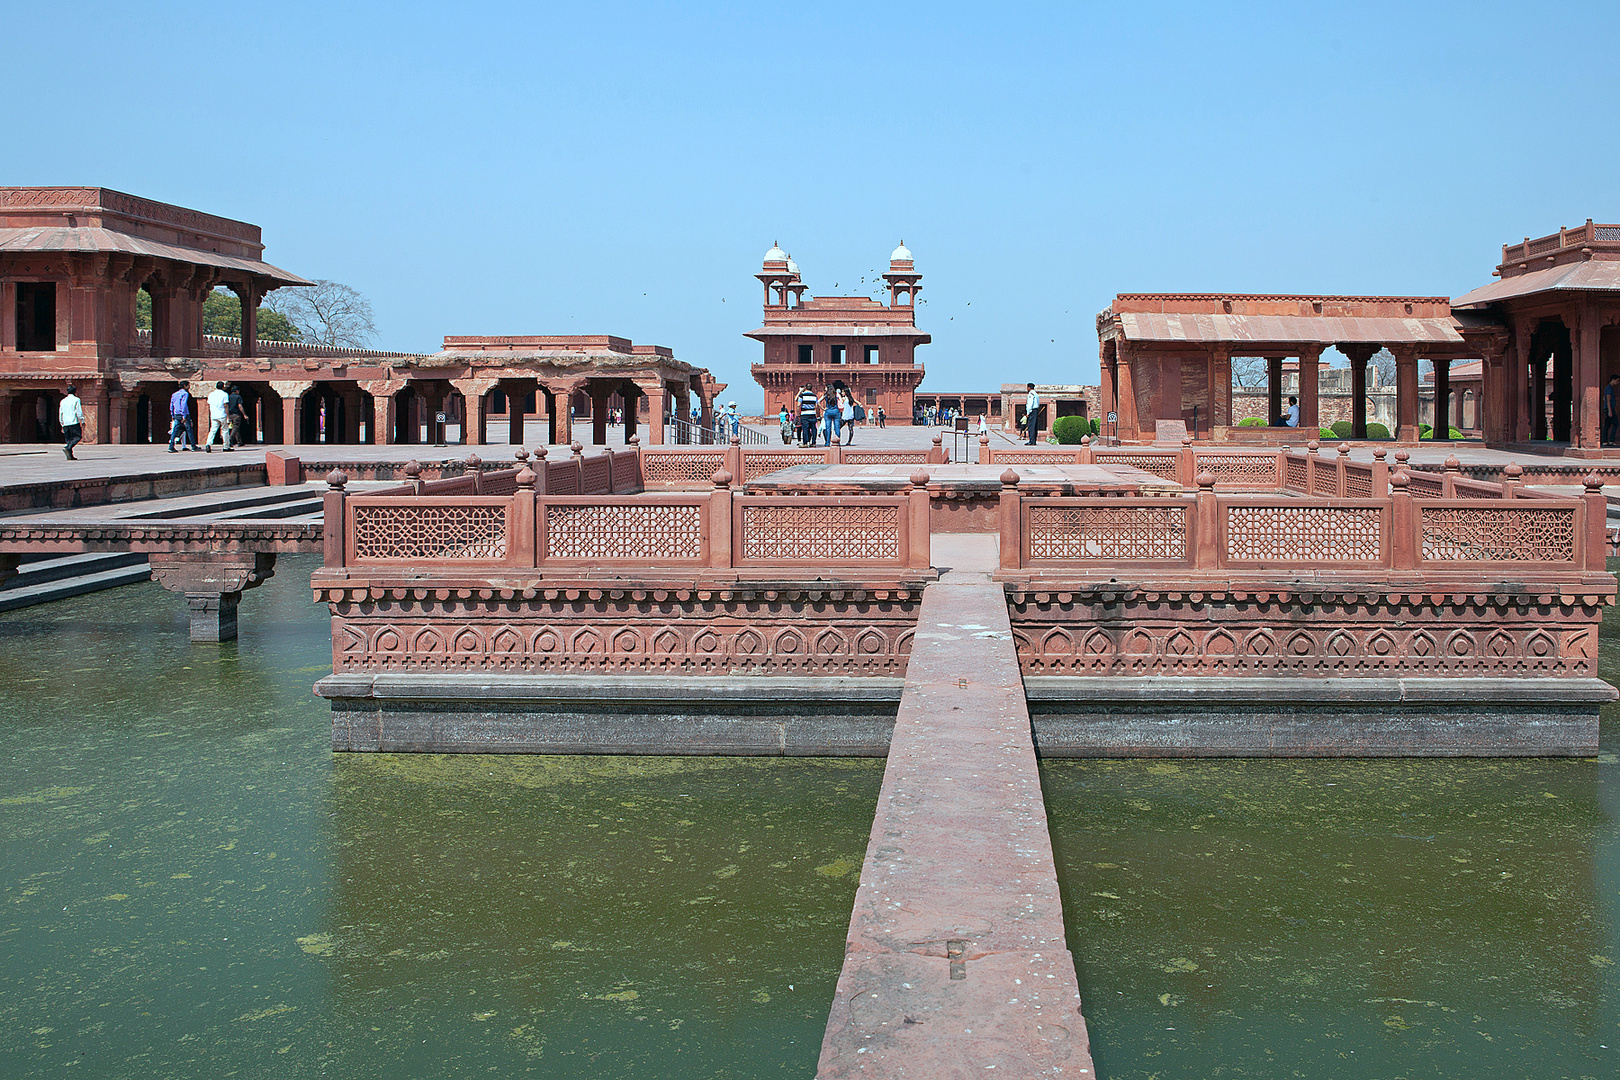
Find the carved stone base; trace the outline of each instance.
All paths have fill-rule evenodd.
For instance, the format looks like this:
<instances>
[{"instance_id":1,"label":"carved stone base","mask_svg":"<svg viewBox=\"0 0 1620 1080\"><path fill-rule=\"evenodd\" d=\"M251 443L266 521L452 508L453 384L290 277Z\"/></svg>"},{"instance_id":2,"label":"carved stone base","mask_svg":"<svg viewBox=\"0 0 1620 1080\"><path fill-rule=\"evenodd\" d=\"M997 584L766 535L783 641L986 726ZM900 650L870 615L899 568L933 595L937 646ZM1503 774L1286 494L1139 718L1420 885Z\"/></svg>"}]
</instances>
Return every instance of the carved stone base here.
<instances>
[{"instance_id":1,"label":"carved stone base","mask_svg":"<svg viewBox=\"0 0 1620 1080\"><path fill-rule=\"evenodd\" d=\"M275 553L242 551L225 553L209 552L185 552L154 554L149 558L153 576L166 589L186 595L191 617L190 639L195 643L218 643L235 639L238 633L237 614L242 592L257 586L274 575Z\"/></svg>"}]
</instances>

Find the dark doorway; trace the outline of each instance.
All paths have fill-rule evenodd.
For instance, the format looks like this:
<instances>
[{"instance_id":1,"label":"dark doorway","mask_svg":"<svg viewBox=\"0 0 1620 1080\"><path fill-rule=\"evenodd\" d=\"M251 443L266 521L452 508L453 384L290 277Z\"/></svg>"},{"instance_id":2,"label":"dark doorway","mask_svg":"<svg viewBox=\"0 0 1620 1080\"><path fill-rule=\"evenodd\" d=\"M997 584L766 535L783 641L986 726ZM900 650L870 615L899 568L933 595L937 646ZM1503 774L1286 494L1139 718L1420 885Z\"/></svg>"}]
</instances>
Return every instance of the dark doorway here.
<instances>
[{"instance_id":1,"label":"dark doorway","mask_svg":"<svg viewBox=\"0 0 1620 1080\"><path fill-rule=\"evenodd\" d=\"M17 350L22 351L54 351L56 347L56 287L54 282L19 282L16 287L16 308Z\"/></svg>"}]
</instances>

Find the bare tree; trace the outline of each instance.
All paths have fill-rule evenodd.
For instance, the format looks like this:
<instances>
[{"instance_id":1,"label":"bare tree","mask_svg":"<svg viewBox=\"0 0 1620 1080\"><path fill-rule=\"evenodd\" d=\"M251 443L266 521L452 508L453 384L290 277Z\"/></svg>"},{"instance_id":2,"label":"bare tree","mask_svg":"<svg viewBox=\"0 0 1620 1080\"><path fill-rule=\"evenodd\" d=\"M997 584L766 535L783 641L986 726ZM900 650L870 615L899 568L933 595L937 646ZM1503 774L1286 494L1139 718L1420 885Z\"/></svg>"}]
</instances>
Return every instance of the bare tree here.
<instances>
[{"instance_id":1,"label":"bare tree","mask_svg":"<svg viewBox=\"0 0 1620 1080\"><path fill-rule=\"evenodd\" d=\"M376 336L371 303L353 287L333 281L318 278L311 287L287 287L272 292L263 305L282 315L297 328L301 341L343 348L366 348Z\"/></svg>"},{"instance_id":2,"label":"bare tree","mask_svg":"<svg viewBox=\"0 0 1620 1080\"><path fill-rule=\"evenodd\" d=\"M1233 379L1237 386L1244 389L1265 388L1268 384L1267 359L1259 357L1235 357L1231 358L1231 371Z\"/></svg>"}]
</instances>

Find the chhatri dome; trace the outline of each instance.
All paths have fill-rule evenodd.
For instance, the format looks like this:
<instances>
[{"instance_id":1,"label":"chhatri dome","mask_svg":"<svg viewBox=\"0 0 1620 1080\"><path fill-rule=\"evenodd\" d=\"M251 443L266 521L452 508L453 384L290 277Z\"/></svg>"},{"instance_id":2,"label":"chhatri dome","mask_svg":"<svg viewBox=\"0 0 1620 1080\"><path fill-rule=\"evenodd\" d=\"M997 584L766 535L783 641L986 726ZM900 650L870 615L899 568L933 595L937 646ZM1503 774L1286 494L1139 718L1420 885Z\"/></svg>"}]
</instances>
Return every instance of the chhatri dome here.
<instances>
[{"instance_id":1,"label":"chhatri dome","mask_svg":"<svg viewBox=\"0 0 1620 1080\"><path fill-rule=\"evenodd\" d=\"M911 251L906 247L903 242L891 253L891 262L904 261L912 261L913 257Z\"/></svg>"},{"instance_id":2,"label":"chhatri dome","mask_svg":"<svg viewBox=\"0 0 1620 1080\"><path fill-rule=\"evenodd\" d=\"M791 256L787 256L787 269L790 274L798 275L800 272L798 265L794 261Z\"/></svg>"},{"instance_id":3,"label":"chhatri dome","mask_svg":"<svg viewBox=\"0 0 1620 1080\"><path fill-rule=\"evenodd\" d=\"M773 247L764 255L764 262L785 262L788 258L787 254L777 244L773 242Z\"/></svg>"}]
</instances>

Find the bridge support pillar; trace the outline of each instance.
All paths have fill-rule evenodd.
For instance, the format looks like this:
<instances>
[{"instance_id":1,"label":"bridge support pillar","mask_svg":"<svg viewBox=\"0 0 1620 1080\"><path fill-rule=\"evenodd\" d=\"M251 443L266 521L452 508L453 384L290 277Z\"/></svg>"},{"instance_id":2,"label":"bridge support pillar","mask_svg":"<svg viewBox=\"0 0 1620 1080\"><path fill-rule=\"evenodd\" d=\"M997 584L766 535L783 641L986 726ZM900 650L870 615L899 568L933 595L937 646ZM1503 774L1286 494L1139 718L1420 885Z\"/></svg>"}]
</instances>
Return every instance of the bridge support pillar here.
<instances>
[{"instance_id":1,"label":"bridge support pillar","mask_svg":"<svg viewBox=\"0 0 1620 1080\"><path fill-rule=\"evenodd\" d=\"M237 638L237 612L242 592L257 586L274 575L275 553L243 552L168 553L151 555L150 562L154 579L171 591L184 594L191 617L190 637L193 642L220 643Z\"/></svg>"}]
</instances>

